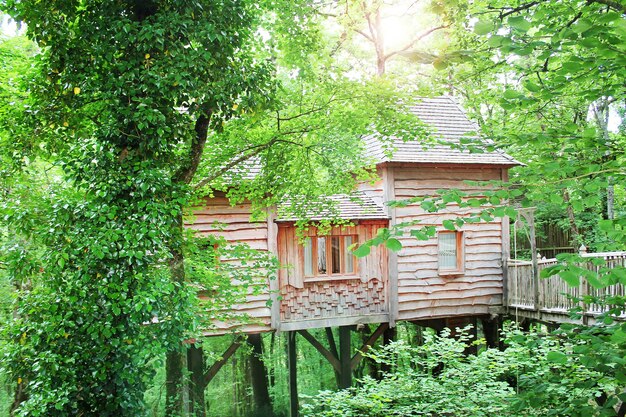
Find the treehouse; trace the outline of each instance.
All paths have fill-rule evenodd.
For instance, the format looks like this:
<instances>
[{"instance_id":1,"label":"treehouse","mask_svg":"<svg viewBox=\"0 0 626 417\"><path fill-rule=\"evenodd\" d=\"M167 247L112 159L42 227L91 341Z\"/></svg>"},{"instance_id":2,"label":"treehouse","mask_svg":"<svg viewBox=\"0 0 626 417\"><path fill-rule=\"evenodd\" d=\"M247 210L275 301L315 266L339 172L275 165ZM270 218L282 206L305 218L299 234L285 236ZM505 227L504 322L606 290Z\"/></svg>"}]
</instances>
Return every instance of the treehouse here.
<instances>
[{"instance_id":1,"label":"treehouse","mask_svg":"<svg viewBox=\"0 0 626 417\"><path fill-rule=\"evenodd\" d=\"M275 279L265 279L263 289L249 293L245 302L232 306L232 311L249 318L244 322L234 319L217 323L213 334L225 333L236 328L248 334L276 330L289 331L338 326L349 326L370 323L389 323L392 327L397 320L415 321L487 316L493 308L502 305L504 268L508 255L508 219L465 223L456 231L445 229L444 221L476 215L482 208L459 208L458 204L448 204L445 210L432 213L425 210L418 203L394 207L387 202L435 195L439 189L456 189L479 196L484 187L477 182L497 180L507 181L507 170L519 163L506 154L494 151L473 153L456 145L477 129L451 97L421 99L411 110L430 127L437 142L426 146L418 141L395 141L393 154L383 151L384 146L374 136L366 139L366 156L375 160L379 180L374 183L362 183L352 195L331 196L336 204L334 217L347 221L346 225L320 229L314 226L298 234L294 218L281 216L268 209L266 220L251 220L252 208L248 202L234 205L221 193L205 199L204 206L195 210L193 221L186 225L201 235L219 234L231 242L243 242L255 249L275 254L282 265ZM350 249L376 236L377 230L402 223L434 227L435 236L421 241L407 233L398 238L403 247L397 252L387 250L383 245L372 247L368 256L356 258ZM326 213L311 216L313 221L325 219Z\"/></svg>"}]
</instances>

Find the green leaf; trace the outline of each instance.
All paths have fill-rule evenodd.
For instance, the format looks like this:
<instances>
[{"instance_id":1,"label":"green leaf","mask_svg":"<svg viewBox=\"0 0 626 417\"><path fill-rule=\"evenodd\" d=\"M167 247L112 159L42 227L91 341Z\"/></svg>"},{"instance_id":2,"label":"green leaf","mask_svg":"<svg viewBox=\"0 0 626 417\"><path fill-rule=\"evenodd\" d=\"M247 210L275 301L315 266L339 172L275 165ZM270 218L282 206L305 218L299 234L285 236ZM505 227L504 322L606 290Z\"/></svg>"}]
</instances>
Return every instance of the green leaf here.
<instances>
[{"instance_id":1,"label":"green leaf","mask_svg":"<svg viewBox=\"0 0 626 417\"><path fill-rule=\"evenodd\" d=\"M541 91L541 87L531 81L527 80L527 81L523 83L524 87L529 91L533 92L537 92Z\"/></svg>"},{"instance_id":2,"label":"green leaf","mask_svg":"<svg viewBox=\"0 0 626 417\"><path fill-rule=\"evenodd\" d=\"M575 23L575 24L571 26L571 29L576 33L582 33L590 29L593 25L589 20L585 19L580 19L580 20Z\"/></svg>"},{"instance_id":3,"label":"green leaf","mask_svg":"<svg viewBox=\"0 0 626 417\"><path fill-rule=\"evenodd\" d=\"M531 22L527 21L523 16L512 16L514 17L509 17L508 22L509 25L513 28L523 32L527 32L532 26Z\"/></svg>"},{"instance_id":4,"label":"green leaf","mask_svg":"<svg viewBox=\"0 0 626 417\"><path fill-rule=\"evenodd\" d=\"M559 275L568 285L572 287L576 287L580 285L580 277L578 273L570 270L564 270L559 273Z\"/></svg>"},{"instance_id":5,"label":"green leaf","mask_svg":"<svg viewBox=\"0 0 626 417\"><path fill-rule=\"evenodd\" d=\"M506 99L516 99L520 97L521 95L520 93L516 91L511 89L508 89L504 91L503 96Z\"/></svg>"},{"instance_id":6,"label":"green leaf","mask_svg":"<svg viewBox=\"0 0 626 417\"><path fill-rule=\"evenodd\" d=\"M359 258L364 257L370 254L370 247L366 244L364 244L360 246L355 250L353 252L354 255Z\"/></svg>"},{"instance_id":7,"label":"green leaf","mask_svg":"<svg viewBox=\"0 0 626 417\"><path fill-rule=\"evenodd\" d=\"M485 35L495 29L495 25L493 21L489 20L480 20L475 24L474 28L474 32L479 35Z\"/></svg>"},{"instance_id":8,"label":"green leaf","mask_svg":"<svg viewBox=\"0 0 626 417\"><path fill-rule=\"evenodd\" d=\"M389 249L395 252L396 252L402 249L402 243L398 240L394 238L390 238L385 242L385 246Z\"/></svg>"},{"instance_id":9,"label":"green leaf","mask_svg":"<svg viewBox=\"0 0 626 417\"><path fill-rule=\"evenodd\" d=\"M593 274L587 274L586 279L589 284L594 288L597 289L601 289L607 286L600 281L595 273L591 273Z\"/></svg>"},{"instance_id":10,"label":"green leaf","mask_svg":"<svg viewBox=\"0 0 626 417\"><path fill-rule=\"evenodd\" d=\"M618 328L611 336L611 341L615 343L622 343L626 342L626 332L620 328Z\"/></svg>"},{"instance_id":11,"label":"green leaf","mask_svg":"<svg viewBox=\"0 0 626 417\"><path fill-rule=\"evenodd\" d=\"M448 63L445 59L439 58L438 58L433 61L433 67L437 70L443 70L447 68L448 67Z\"/></svg>"},{"instance_id":12,"label":"green leaf","mask_svg":"<svg viewBox=\"0 0 626 417\"><path fill-rule=\"evenodd\" d=\"M456 230L455 223L453 220L444 220L443 223L444 228L445 228L448 230L452 230L452 231Z\"/></svg>"},{"instance_id":13,"label":"green leaf","mask_svg":"<svg viewBox=\"0 0 626 417\"><path fill-rule=\"evenodd\" d=\"M547 355L547 360L550 362L558 364L563 364L567 363L567 355L566 355L561 352L555 351L549 351Z\"/></svg>"},{"instance_id":14,"label":"green leaf","mask_svg":"<svg viewBox=\"0 0 626 417\"><path fill-rule=\"evenodd\" d=\"M582 133L583 138L589 139L594 138L598 135L597 134L596 128L592 127L591 128L587 128L583 130L583 135Z\"/></svg>"}]
</instances>

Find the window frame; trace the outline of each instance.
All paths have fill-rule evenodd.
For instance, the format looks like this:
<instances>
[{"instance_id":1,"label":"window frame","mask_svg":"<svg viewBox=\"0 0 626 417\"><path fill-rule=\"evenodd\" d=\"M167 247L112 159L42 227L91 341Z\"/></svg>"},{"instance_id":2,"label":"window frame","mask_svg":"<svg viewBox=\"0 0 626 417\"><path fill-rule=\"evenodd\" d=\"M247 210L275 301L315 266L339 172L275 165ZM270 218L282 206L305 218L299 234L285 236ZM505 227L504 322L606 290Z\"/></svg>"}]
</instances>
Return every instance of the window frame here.
<instances>
[{"instance_id":1,"label":"window frame","mask_svg":"<svg viewBox=\"0 0 626 417\"><path fill-rule=\"evenodd\" d=\"M452 231L447 230L443 231L439 231L437 235L437 254L438 272L440 276L451 275L461 275L465 273L465 235L463 231ZM455 267L441 267L441 235L451 235L453 234L455 237L456 259L456 263Z\"/></svg>"},{"instance_id":2,"label":"window frame","mask_svg":"<svg viewBox=\"0 0 626 417\"><path fill-rule=\"evenodd\" d=\"M358 258L348 250L345 241L346 236L352 238L352 244L358 243L358 234L354 233L329 233L331 234L319 235L315 234L307 236L306 239L310 239L311 245L311 255L312 275L307 275L305 265L306 261L305 256L305 243L299 245L299 254L302 261L301 266L302 274L304 282L313 282L339 280L354 279L359 279L358 272ZM326 274L319 273L317 264L318 260L318 246L319 238L325 238L326 268ZM333 264L332 257L332 238L339 238L339 256L340 264L339 273L332 273ZM353 270L350 272L345 272L346 256L350 253L353 260Z\"/></svg>"}]
</instances>

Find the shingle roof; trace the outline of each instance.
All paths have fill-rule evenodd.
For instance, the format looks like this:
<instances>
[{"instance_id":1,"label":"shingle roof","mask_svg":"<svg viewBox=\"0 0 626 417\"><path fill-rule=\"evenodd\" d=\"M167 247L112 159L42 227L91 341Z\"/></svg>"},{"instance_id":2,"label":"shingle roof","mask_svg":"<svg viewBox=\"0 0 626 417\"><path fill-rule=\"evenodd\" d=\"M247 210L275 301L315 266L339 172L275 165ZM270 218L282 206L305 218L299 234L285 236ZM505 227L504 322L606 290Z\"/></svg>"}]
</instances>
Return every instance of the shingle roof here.
<instances>
[{"instance_id":1,"label":"shingle roof","mask_svg":"<svg viewBox=\"0 0 626 417\"><path fill-rule=\"evenodd\" d=\"M310 203L304 202L296 203L292 200L283 202L278 209L277 222L294 221L302 219L315 220L333 219L352 220L383 219L388 219L389 217L381 206L377 205L373 200L364 193L360 191L355 191L349 195L339 194L325 197L326 204L319 204L322 202ZM298 212L304 211L304 214L294 214L296 204L300 205ZM305 204L311 204L304 207L301 206Z\"/></svg>"},{"instance_id":2,"label":"shingle roof","mask_svg":"<svg viewBox=\"0 0 626 417\"><path fill-rule=\"evenodd\" d=\"M478 137L475 132L479 132L477 125L470 121L454 99L450 97L420 98L418 103L410 107L410 110L433 130L440 142L450 143L452 147L441 143L430 143L424 144L418 140L405 142L400 139L395 139L392 145L394 149L391 156L385 154L382 143L377 137L371 136L366 138L366 155L378 162L439 163L462 164L482 164L512 166L521 164L510 156L500 151L471 152L466 149L459 149L461 139L472 139L471 148L481 148L493 142Z\"/></svg>"}]
</instances>

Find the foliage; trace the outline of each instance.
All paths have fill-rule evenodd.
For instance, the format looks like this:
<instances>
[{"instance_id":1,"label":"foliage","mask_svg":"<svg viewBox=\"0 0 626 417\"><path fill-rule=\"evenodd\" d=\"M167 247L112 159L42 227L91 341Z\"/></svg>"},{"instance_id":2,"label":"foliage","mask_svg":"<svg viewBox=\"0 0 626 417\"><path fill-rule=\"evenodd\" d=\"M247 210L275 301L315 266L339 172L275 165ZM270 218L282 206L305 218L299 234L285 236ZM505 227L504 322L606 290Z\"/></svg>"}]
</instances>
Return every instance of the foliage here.
<instances>
[{"instance_id":1,"label":"foliage","mask_svg":"<svg viewBox=\"0 0 626 417\"><path fill-rule=\"evenodd\" d=\"M251 38L259 12L253 5L240 2L215 3L210 9L197 2L178 4L137 3L45 4L38 2L2 2L17 19L27 22L29 35L42 47L30 96L39 124L45 131L34 137L42 143L33 150L54 149L55 155L38 152L55 166L62 181L34 206L20 204L15 188L6 195L3 213L9 227L37 244L43 254L35 285L21 293L17 319L6 330L5 336L9 342L2 363L13 383L28 387L28 399L20 408L21 415L143 415L143 392L153 373L149 358L178 345L191 323L188 289L171 279L170 260L182 247L181 215L189 193L185 186L197 163L194 145L203 140L202 133L233 115L232 104L238 97L251 106L262 105L273 88L268 64L255 62L255 45Z\"/></svg>"},{"instance_id":2,"label":"foliage","mask_svg":"<svg viewBox=\"0 0 626 417\"><path fill-rule=\"evenodd\" d=\"M451 66L442 77L455 79L454 85L457 92L464 97L464 104L479 121L483 132L529 167L512 171L512 179L524 186L525 204L539 207L537 213L547 219L561 218L559 223L572 231L576 247L583 243L593 251L623 249L624 240L610 238L596 227L601 219L620 219L624 204L622 188L625 137L622 131L616 129L615 114L623 110L625 92L622 81L624 74L624 9L619 2L533 2L500 1L496 2L473 2L466 20L454 32L456 48L473 50L472 60L462 65Z\"/></svg>"},{"instance_id":3,"label":"foliage","mask_svg":"<svg viewBox=\"0 0 626 417\"><path fill-rule=\"evenodd\" d=\"M585 416L615 415L615 401L609 400L599 404L595 401L606 395L615 399L620 383L611 373L603 372L612 366L597 368L598 362L584 362L580 354L585 349L594 349L584 338L566 339L563 332L550 335L534 330L527 334L510 327L505 334L507 347L504 351L485 349L475 355L465 355L464 351L470 342L463 332L458 339L450 338L448 333L437 335L427 332L423 346L412 346L400 341L367 354L378 361L390 363L394 370L380 381L369 378L362 379L360 387L333 393L329 391L322 392L303 406L305 416L397 416L417 415L430 416L453 415L509 415L542 416L552 415ZM609 341L609 346L604 352L613 350L617 345ZM604 332L596 328L595 333ZM606 357L601 352L598 357Z\"/></svg>"},{"instance_id":4,"label":"foliage","mask_svg":"<svg viewBox=\"0 0 626 417\"><path fill-rule=\"evenodd\" d=\"M194 193L209 193L205 185L226 190L234 201L252 197L258 206L275 202L285 195L310 195L350 188L358 177L370 176L355 144L359 135L376 130L386 136L399 131L406 136L420 127L414 118L397 116L397 100L392 87L351 82L324 59L312 59L317 40L315 21L292 18L309 10L309 3L232 1L220 2L91 2L54 4L6 0L0 4L17 19L28 24L28 34L40 48L22 105L13 107L19 129L3 128L3 141L16 138L3 156L3 166L12 172L12 182L4 195L2 212L6 227L19 231L16 238L33 248L37 267L30 278L18 263L10 273L33 285L20 289L15 320L5 327L2 365L12 382L29 393L19 412L23 415L143 415L143 390L153 374L152 358L168 351L167 359L180 357L181 343L194 325L191 279L210 291L226 288L230 279L254 275L215 264L211 251L196 251L197 243L183 235L183 208L192 204ZM248 183L236 175L248 162L260 161L262 174ZM270 269L273 264L236 247L238 261ZM230 292L206 307L212 319L218 306L232 301ZM31 193L42 171L50 175L42 192ZM309 46L296 52L290 40ZM234 292L247 293L246 284Z\"/></svg>"}]
</instances>

